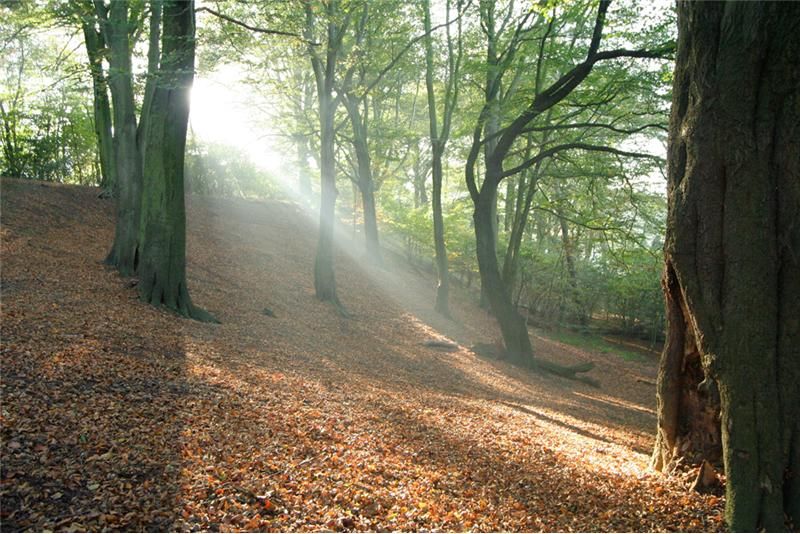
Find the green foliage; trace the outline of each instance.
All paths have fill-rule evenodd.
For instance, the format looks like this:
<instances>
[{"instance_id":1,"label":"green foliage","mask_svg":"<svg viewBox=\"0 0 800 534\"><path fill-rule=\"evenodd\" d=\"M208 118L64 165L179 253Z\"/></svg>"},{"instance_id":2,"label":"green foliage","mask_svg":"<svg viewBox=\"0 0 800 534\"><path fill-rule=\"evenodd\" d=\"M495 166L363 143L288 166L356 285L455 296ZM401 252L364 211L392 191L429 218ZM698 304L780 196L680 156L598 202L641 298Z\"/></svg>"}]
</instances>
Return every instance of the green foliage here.
<instances>
[{"instance_id":1,"label":"green foliage","mask_svg":"<svg viewBox=\"0 0 800 534\"><path fill-rule=\"evenodd\" d=\"M382 230L399 236L427 261L434 256L430 193L430 146L422 39L404 48L422 33L421 2L340 0L330 12L323 1L311 0L314 23L309 29L303 2L247 2L220 0L212 9L250 26L296 34L291 36L251 30L202 10L198 12L198 75L228 70L249 83L253 118L263 123L285 158L287 176L298 172L317 179L320 157L319 106L310 53L324 59L328 17L345 30L337 54L334 94L355 97L363 121ZM663 306L659 283L665 195L657 178L663 161L584 150L564 150L545 160L532 188L532 205L522 237L511 297L551 323L582 327L584 322L603 321L609 328L654 339L663 331ZM478 117L485 103L487 78L499 74L498 125L503 129L529 105L536 91L554 82L584 59L597 8L597 0L524 2L462 2L450 1L452 18L462 8L463 60L458 78L459 97L444 158L445 176L443 199L445 238L452 272L477 274L472 202L464 184L465 163ZM91 183L98 174L93 138L88 71L82 47L64 47L65 29L53 41L47 12L17 8L1 24L5 61L1 66L4 119L17 137L3 136L3 172L51 180ZM671 61L631 58L600 62L574 92L530 124L531 131L517 138L503 163L508 170L540 150L571 142L641 153L660 153L670 99ZM245 197L279 196L278 182L252 162L247 153L236 147L193 140L186 151L187 190L200 194ZM601 49L655 49L674 39L674 14L671 8L640 0L615 0L609 11ZM354 136L344 106L339 106L335 117L339 207L353 209L349 186L355 165ZM511 235L503 224L513 220L517 210L516 197L529 191L507 191L503 182L498 201L498 257L502 264ZM449 51L444 27L433 30L436 102L443 102ZM479 13L494 9L497 63L487 62L488 32ZM444 2L433 1L433 26L444 23ZM135 3L136 20L146 20L147 3ZM481 154L476 164L478 188L486 165ZM54 9L66 27L70 9ZM145 40L145 24L135 38ZM523 174L506 178L516 184Z\"/></svg>"},{"instance_id":2,"label":"green foliage","mask_svg":"<svg viewBox=\"0 0 800 534\"><path fill-rule=\"evenodd\" d=\"M18 177L70 183L95 184L99 179L99 173L93 124L88 76L82 76L85 69L75 49L80 50L80 39L56 26L46 11L31 3L21 2L0 9L0 32L4 61L0 68L0 110L2 151L0 155L0 174Z\"/></svg>"},{"instance_id":3,"label":"green foliage","mask_svg":"<svg viewBox=\"0 0 800 534\"><path fill-rule=\"evenodd\" d=\"M195 139L189 139L185 163L186 190L196 194L248 198L275 198L280 196L280 190L276 181L268 172L257 167L246 152L234 146L216 143L200 143Z\"/></svg>"}]
</instances>

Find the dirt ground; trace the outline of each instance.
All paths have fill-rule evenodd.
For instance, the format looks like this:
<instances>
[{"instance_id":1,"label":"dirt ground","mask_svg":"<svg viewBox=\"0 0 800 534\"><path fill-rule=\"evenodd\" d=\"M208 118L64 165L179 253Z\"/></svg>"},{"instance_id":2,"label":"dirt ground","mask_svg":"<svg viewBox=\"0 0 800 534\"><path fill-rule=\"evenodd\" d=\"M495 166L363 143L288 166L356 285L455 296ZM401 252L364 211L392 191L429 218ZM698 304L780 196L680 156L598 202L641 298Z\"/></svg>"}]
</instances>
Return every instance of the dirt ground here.
<instances>
[{"instance_id":1,"label":"dirt ground","mask_svg":"<svg viewBox=\"0 0 800 534\"><path fill-rule=\"evenodd\" d=\"M113 201L99 198L95 189L2 180L2 418L0 520L3 530L158 530L283 531L287 530L570 531L720 531L722 499L690 493L685 479L662 477L646 469L655 425L655 359L629 362L611 353L592 353L534 335L536 355L560 363L595 361L591 375L602 387L534 373L474 355L466 347L499 339L493 320L456 288L452 299L453 321L432 312L434 281L389 254L383 268L366 264L360 244L341 235L336 270L340 297L353 317L347 320L314 298L312 268L316 239L315 216L291 202L189 198L188 283L194 302L219 317L219 326L187 320L139 302L133 284L101 264L113 236ZM443 337L457 342L461 349L446 353L423 344Z\"/></svg>"}]
</instances>

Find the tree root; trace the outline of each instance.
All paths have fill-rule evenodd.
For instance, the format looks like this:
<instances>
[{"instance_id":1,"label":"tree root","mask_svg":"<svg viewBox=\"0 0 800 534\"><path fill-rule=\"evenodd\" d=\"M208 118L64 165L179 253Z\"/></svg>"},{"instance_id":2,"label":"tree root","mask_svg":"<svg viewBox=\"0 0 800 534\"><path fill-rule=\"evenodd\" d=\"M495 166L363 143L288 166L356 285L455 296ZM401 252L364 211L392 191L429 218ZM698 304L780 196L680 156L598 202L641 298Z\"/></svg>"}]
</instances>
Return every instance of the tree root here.
<instances>
[{"instance_id":1,"label":"tree root","mask_svg":"<svg viewBox=\"0 0 800 534\"><path fill-rule=\"evenodd\" d=\"M591 377L580 375L593 369L596 365L592 362L586 362L570 366L565 366L525 355L513 355L501 347L496 344L485 344L479 343L471 347L472 352L492 359L503 360L507 360L516 365L529 368L538 372L545 372L573 380L579 381L590 385L594 387L600 387L599 382Z\"/></svg>"},{"instance_id":2,"label":"tree root","mask_svg":"<svg viewBox=\"0 0 800 534\"><path fill-rule=\"evenodd\" d=\"M449 341L441 340L429 340L422 343L425 346L439 350L448 352L452 352L458 350L459 346L458 344Z\"/></svg>"},{"instance_id":3,"label":"tree root","mask_svg":"<svg viewBox=\"0 0 800 534\"><path fill-rule=\"evenodd\" d=\"M195 320L206 323L217 324L221 324L221 322L214 316L210 313L202 308L199 307L192 304L189 312L188 317Z\"/></svg>"}]
</instances>

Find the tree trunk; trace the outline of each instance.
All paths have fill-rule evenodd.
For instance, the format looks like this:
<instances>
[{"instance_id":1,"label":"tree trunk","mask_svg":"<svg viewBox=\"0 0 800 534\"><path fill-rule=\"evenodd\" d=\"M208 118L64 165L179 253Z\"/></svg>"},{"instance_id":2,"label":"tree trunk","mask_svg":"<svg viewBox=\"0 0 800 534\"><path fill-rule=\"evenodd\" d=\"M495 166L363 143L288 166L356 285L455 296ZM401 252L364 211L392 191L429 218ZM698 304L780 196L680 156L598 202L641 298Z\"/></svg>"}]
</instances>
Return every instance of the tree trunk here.
<instances>
[{"instance_id":1,"label":"tree trunk","mask_svg":"<svg viewBox=\"0 0 800 534\"><path fill-rule=\"evenodd\" d=\"M373 183L369 182L359 186L362 198L365 234L367 257L374 263L380 265L382 260L377 223L376 206Z\"/></svg>"},{"instance_id":2,"label":"tree trunk","mask_svg":"<svg viewBox=\"0 0 800 534\"><path fill-rule=\"evenodd\" d=\"M713 389L718 388L720 407L718 423L727 482L726 517L732 531L785 530L784 515L796 526L800 520L800 356L800 256L800 76L796 67L800 56L799 5L795 3L681 2L678 7L679 33L669 145L669 210L665 248L665 287L670 330L659 374L659 420L654 465L663 469L678 456L706 456L703 446L715 441L694 436L692 429L709 427L708 410L715 412ZM711 393L690 403L686 394L702 376L701 390Z\"/></svg>"},{"instance_id":3,"label":"tree trunk","mask_svg":"<svg viewBox=\"0 0 800 534\"><path fill-rule=\"evenodd\" d=\"M498 140L496 134L500 127L500 104L498 96L500 92L500 71L495 23L495 1L482 0L480 10L481 21L485 28L486 38L486 75L484 89L484 95L485 101L488 106L488 115L484 127L484 136L487 140L484 144L484 161L486 162L484 180L488 178L489 168L488 161L496 148ZM496 245L499 231L497 213L497 187L492 187L491 191L494 196L490 204L490 221L493 237L492 241ZM491 305L489 293L491 289L481 282L480 307L495 310Z\"/></svg>"},{"instance_id":4,"label":"tree trunk","mask_svg":"<svg viewBox=\"0 0 800 534\"><path fill-rule=\"evenodd\" d=\"M116 188L116 164L114 160L114 147L112 133L112 124L111 111L108 93L108 88L102 63L102 50L105 46L101 33L95 29L96 17L93 15L85 14L82 20L82 25L92 81L93 89L93 106L94 128L97 142L101 176L100 185L104 192L113 193Z\"/></svg>"},{"instance_id":5,"label":"tree trunk","mask_svg":"<svg viewBox=\"0 0 800 534\"><path fill-rule=\"evenodd\" d=\"M519 256L527 222L540 175L540 170L543 162L539 162L530 170L521 174L518 181L514 214L511 226L511 230L503 264L502 278L506 286L510 289L515 286L519 263ZM529 158L529 151L533 141L529 135L525 156Z\"/></svg>"},{"instance_id":6,"label":"tree trunk","mask_svg":"<svg viewBox=\"0 0 800 534\"><path fill-rule=\"evenodd\" d=\"M526 366L533 366L533 352L524 318L520 316L513 304L508 290L502 280L497 259L495 236L492 225L493 210L491 205L496 203L496 180L485 180L473 213L477 247L477 254L482 288L485 288L486 297L500 326L508 358L515 363Z\"/></svg>"},{"instance_id":7,"label":"tree trunk","mask_svg":"<svg viewBox=\"0 0 800 534\"><path fill-rule=\"evenodd\" d=\"M157 78L159 70L161 27L161 21L163 9L163 0L150 0L150 7L149 36L148 53L147 74L142 105L137 133L137 143L140 150L142 161L146 160L145 145L146 130L149 122L149 115L153 98L155 93Z\"/></svg>"},{"instance_id":8,"label":"tree trunk","mask_svg":"<svg viewBox=\"0 0 800 534\"><path fill-rule=\"evenodd\" d=\"M564 258L566 263L570 296L575 309L573 318L582 326L587 326L589 322L589 318L585 311L585 305L581 297L578 284L577 271L575 263L575 254L573 241L569 234L569 230L567 222L558 210L557 214L559 221Z\"/></svg>"},{"instance_id":9,"label":"tree trunk","mask_svg":"<svg viewBox=\"0 0 800 534\"><path fill-rule=\"evenodd\" d=\"M192 304L186 283L185 234L184 160L191 88L194 66L194 3L183 0L165 1L163 9L164 27L160 68L152 97L149 121L144 133L145 159L140 243L139 280L139 297L152 305L165 307L185 316L203 320L214 320L207 313Z\"/></svg>"},{"instance_id":10,"label":"tree trunk","mask_svg":"<svg viewBox=\"0 0 800 534\"><path fill-rule=\"evenodd\" d=\"M381 264L382 260L378 235L377 220L371 160L369 151L366 112L362 114L359 109L360 103L359 99L351 94L346 94L343 101L348 112L353 132L353 143L356 153L358 176L356 183L362 195L364 223L365 243L368 258L374 263Z\"/></svg>"},{"instance_id":11,"label":"tree trunk","mask_svg":"<svg viewBox=\"0 0 800 534\"><path fill-rule=\"evenodd\" d=\"M334 115L331 95L322 93L320 99L321 159L321 190L319 236L314 268L314 281L316 297L321 300L332 302L338 306L339 302L336 291L336 285L334 267L334 241L335 203L338 192L336 186L334 142L335 142L334 121Z\"/></svg>"},{"instance_id":12,"label":"tree trunk","mask_svg":"<svg viewBox=\"0 0 800 534\"><path fill-rule=\"evenodd\" d=\"M447 252L444 234L444 226L442 204L442 195L443 173L442 158L444 146L440 143L436 143L432 148L432 211L434 231L434 239L437 274L438 279L435 303L435 310L446 317L450 317L449 302L449 269Z\"/></svg>"},{"instance_id":13,"label":"tree trunk","mask_svg":"<svg viewBox=\"0 0 800 534\"><path fill-rule=\"evenodd\" d=\"M312 191L311 174L308 162L308 158L310 154L309 145L309 135L306 133L300 133L295 138L297 146L298 156L298 169L299 189L302 197L307 201L311 201ZM296 121L301 124L306 113L312 110L313 106L313 84L306 73L298 68L297 78L301 79L302 91L302 95L301 112L297 114Z\"/></svg>"},{"instance_id":14,"label":"tree trunk","mask_svg":"<svg viewBox=\"0 0 800 534\"><path fill-rule=\"evenodd\" d=\"M131 67L131 52L129 30L128 7L126 2L111 2L108 14L104 12L98 13L104 33L106 43L110 50L109 65L109 85L113 102L114 148L116 166L117 192L116 200L117 214L114 243L106 259L107 263L116 267L123 276L130 276L136 273L139 253L138 244L142 180L142 162L137 140L136 112Z\"/></svg>"},{"instance_id":15,"label":"tree trunk","mask_svg":"<svg viewBox=\"0 0 800 534\"><path fill-rule=\"evenodd\" d=\"M426 85L429 119L429 131L431 147L432 195L431 199L434 235L435 258L438 278L435 302L435 310L446 317L450 317L449 302L449 289L450 283L449 264L445 240L442 204L443 174L443 156L450 131L451 119L458 97L458 85L461 81L456 79L460 70L461 46L461 28L459 24L457 56L449 30L447 34L448 54L448 77L446 81L441 131L438 122L434 84L433 40L431 34L431 13L430 0L425 0L423 7L424 30L429 34L425 37ZM447 19L450 13L450 5L449 0L446 4ZM424 197L424 173L420 191Z\"/></svg>"}]
</instances>

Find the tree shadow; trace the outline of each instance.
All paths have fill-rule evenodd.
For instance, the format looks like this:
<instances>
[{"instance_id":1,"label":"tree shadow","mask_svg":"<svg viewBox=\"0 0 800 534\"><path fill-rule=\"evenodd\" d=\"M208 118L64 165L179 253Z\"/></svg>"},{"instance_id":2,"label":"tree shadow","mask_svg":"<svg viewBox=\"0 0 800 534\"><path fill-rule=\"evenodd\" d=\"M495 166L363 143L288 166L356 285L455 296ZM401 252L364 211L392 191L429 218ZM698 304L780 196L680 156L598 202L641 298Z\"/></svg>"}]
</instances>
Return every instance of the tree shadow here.
<instances>
[{"instance_id":1,"label":"tree shadow","mask_svg":"<svg viewBox=\"0 0 800 534\"><path fill-rule=\"evenodd\" d=\"M2 408L1 527L4 531L74 530L171 531L179 508L182 437L188 399L203 392L204 385L192 384L186 377L182 321L137 301L134 288L99 263L111 241L112 201L99 199L93 189L13 181L11 195L4 179L2 219L3 233L3 287L14 287L14 291L3 294Z\"/></svg>"}]
</instances>

